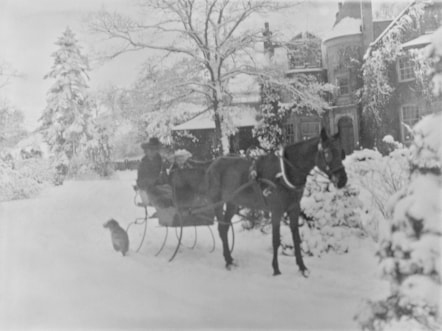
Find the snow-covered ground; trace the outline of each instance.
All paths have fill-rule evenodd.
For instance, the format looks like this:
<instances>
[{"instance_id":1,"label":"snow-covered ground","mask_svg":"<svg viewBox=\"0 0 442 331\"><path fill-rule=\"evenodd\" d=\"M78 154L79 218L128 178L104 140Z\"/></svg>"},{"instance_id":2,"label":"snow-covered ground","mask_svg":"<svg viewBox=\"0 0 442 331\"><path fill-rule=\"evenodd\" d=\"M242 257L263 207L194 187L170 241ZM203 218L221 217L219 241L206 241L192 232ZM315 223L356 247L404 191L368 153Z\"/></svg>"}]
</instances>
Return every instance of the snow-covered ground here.
<instances>
[{"instance_id":1,"label":"snow-covered ground","mask_svg":"<svg viewBox=\"0 0 442 331\"><path fill-rule=\"evenodd\" d=\"M220 241L214 225L217 247L212 254L210 232L205 228L198 229L198 244L193 250L194 229L185 229L183 247L174 262L167 262L176 244L175 231L170 232L168 243L161 255L155 257L154 253L160 246L164 229L157 226L155 221L150 221L147 241L139 253L133 251L125 258L113 251L108 231L101 226L112 216L125 228L136 216L142 216L143 210L133 205L132 184L135 172L124 172L113 180L67 182L62 186L49 189L35 199L0 203L0 329L112 329L196 329L233 328L237 329L356 330L357 326L353 318L362 299L379 297L387 292L387 284L379 280L374 243L368 239L351 239L350 253L342 255L332 253L317 257L306 257L305 261L311 272L310 278L305 279L299 274L293 257L280 255L281 276L272 277L271 260L271 237L258 231L243 231L240 224L236 224L235 257L238 267L230 271L225 270ZM129 236L134 246L142 229L132 227Z\"/></svg>"}]
</instances>

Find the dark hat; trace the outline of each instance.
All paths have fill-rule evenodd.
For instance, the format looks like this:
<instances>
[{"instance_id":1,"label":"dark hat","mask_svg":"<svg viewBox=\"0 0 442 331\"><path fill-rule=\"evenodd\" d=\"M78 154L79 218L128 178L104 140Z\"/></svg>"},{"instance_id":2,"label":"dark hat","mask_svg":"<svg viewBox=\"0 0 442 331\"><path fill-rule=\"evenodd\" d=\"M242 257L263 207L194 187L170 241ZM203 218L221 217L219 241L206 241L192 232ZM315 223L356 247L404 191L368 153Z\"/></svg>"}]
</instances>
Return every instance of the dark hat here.
<instances>
[{"instance_id":1,"label":"dark hat","mask_svg":"<svg viewBox=\"0 0 442 331\"><path fill-rule=\"evenodd\" d=\"M154 137L153 137L148 140L150 141L141 144L141 148L144 150L149 149L159 149L161 146L161 144L158 138Z\"/></svg>"}]
</instances>

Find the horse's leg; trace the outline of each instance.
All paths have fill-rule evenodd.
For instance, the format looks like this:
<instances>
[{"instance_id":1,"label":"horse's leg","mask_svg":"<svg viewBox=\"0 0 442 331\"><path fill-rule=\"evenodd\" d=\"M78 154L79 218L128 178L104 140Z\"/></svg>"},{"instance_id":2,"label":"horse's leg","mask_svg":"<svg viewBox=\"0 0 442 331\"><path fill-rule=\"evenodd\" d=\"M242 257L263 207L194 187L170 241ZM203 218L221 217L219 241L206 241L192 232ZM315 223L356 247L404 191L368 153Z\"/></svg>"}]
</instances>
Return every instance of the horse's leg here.
<instances>
[{"instance_id":1,"label":"horse's leg","mask_svg":"<svg viewBox=\"0 0 442 331\"><path fill-rule=\"evenodd\" d=\"M222 241L223 249L223 255L225 259L226 264L226 268L230 268L233 263L233 258L231 257L228 240L228 231L231 224L231 219L233 216L234 210L234 206L230 204L226 204L226 210L223 217L222 207L218 207L215 211L218 222L218 229L220 237Z\"/></svg>"},{"instance_id":2,"label":"horse's leg","mask_svg":"<svg viewBox=\"0 0 442 331\"><path fill-rule=\"evenodd\" d=\"M279 211L272 211L272 234L273 256L272 264L273 270L273 274L274 276L282 274L281 273L279 268L278 257L278 251L280 244L280 224L282 216L282 213Z\"/></svg>"},{"instance_id":3,"label":"horse's leg","mask_svg":"<svg viewBox=\"0 0 442 331\"><path fill-rule=\"evenodd\" d=\"M288 214L290 221L290 227L293 239L296 262L303 276L306 277L308 276L308 270L305 265L302 257L301 250L301 240L299 230L300 203L298 202L293 206L289 209Z\"/></svg>"}]
</instances>

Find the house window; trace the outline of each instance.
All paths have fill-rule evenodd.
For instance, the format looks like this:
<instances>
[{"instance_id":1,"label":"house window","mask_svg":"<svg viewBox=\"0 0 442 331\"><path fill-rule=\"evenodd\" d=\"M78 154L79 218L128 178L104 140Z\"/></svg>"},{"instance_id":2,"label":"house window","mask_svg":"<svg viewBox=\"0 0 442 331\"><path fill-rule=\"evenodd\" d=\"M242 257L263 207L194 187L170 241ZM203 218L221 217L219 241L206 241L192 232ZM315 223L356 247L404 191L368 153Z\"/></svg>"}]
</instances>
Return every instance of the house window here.
<instances>
[{"instance_id":1,"label":"house window","mask_svg":"<svg viewBox=\"0 0 442 331\"><path fill-rule=\"evenodd\" d=\"M285 140L286 144L291 144L295 142L296 140L295 132L295 128L294 123L289 123L284 125L284 132Z\"/></svg>"},{"instance_id":2,"label":"house window","mask_svg":"<svg viewBox=\"0 0 442 331\"><path fill-rule=\"evenodd\" d=\"M413 64L410 60L409 58L403 57L404 58L399 58L397 67L398 71L398 76L399 82L403 82L407 81L414 80L415 76L414 68Z\"/></svg>"},{"instance_id":3,"label":"house window","mask_svg":"<svg viewBox=\"0 0 442 331\"><path fill-rule=\"evenodd\" d=\"M350 93L349 78L345 76L342 76L337 78L337 84L339 88L340 95L345 95Z\"/></svg>"},{"instance_id":4,"label":"house window","mask_svg":"<svg viewBox=\"0 0 442 331\"><path fill-rule=\"evenodd\" d=\"M402 121L406 124L411 126L415 124L419 119L419 108L415 105L405 105L403 106L402 107Z\"/></svg>"},{"instance_id":5,"label":"house window","mask_svg":"<svg viewBox=\"0 0 442 331\"><path fill-rule=\"evenodd\" d=\"M409 105L404 105L401 107L401 111L402 123L405 124L402 131L403 131L403 139L404 141L408 141L412 139L411 131L410 129L418 122L419 118L419 109L417 105L411 104Z\"/></svg>"},{"instance_id":6,"label":"house window","mask_svg":"<svg viewBox=\"0 0 442 331\"><path fill-rule=\"evenodd\" d=\"M304 67L305 57L301 52L297 50L294 50L289 53L290 65L291 68L297 68Z\"/></svg>"},{"instance_id":7,"label":"house window","mask_svg":"<svg viewBox=\"0 0 442 331\"><path fill-rule=\"evenodd\" d=\"M306 122L302 122L301 125L301 135L303 140L304 140L317 136L320 131L320 122L317 122L310 121Z\"/></svg>"}]
</instances>

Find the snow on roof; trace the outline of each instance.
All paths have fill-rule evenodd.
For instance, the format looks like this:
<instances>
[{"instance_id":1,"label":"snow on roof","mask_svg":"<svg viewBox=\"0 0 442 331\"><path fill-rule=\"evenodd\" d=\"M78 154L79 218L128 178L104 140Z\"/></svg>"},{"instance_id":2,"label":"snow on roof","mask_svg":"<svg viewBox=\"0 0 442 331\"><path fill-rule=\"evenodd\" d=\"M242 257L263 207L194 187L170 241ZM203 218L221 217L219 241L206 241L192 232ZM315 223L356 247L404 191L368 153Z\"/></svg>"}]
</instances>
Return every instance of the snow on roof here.
<instances>
[{"instance_id":1,"label":"snow on roof","mask_svg":"<svg viewBox=\"0 0 442 331\"><path fill-rule=\"evenodd\" d=\"M168 108L169 113L175 113L179 112L184 113L199 113L206 109L207 107L201 104L199 104L188 102L181 102L173 105Z\"/></svg>"},{"instance_id":2,"label":"snow on roof","mask_svg":"<svg viewBox=\"0 0 442 331\"><path fill-rule=\"evenodd\" d=\"M404 43L401 45L402 49L415 48L421 47L426 45L430 44L432 40L433 34L424 34L414 39Z\"/></svg>"},{"instance_id":3,"label":"snow on roof","mask_svg":"<svg viewBox=\"0 0 442 331\"><path fill-rule=\"evenodd\" d=\"M213 114L211 110L206 110L188 121L178 125L171 130L177 131L190 130L213 129L215 128L215 124L213 118ZM249 107L241 108L241 111L236 110L239 108L235 107L234 121L236 127L254 126L257 124L256 115L256 110Z\"/></svg>"},{"instance_id":4,"label":"snow on roof","mask_svg":"<svg viewBox=\"0 0 442 331\"><path fill-rule=\"evenodd\" d=\"M413 1L397 15L397 16L385 29L376 39L376 40L372 42L370 46L377 44L377 42L381 40L390 30L409 9L417 2L415 1Z\"/></svg>"},{"instance_id":5,"label":"snow on roof","mask_svg":"<svg viewBox=\"0 0 442 331\"><path fill-rule=\"evenodd\" d=\"M256 78L250 75L246 74L240 74L229 80L228 87L230 91L234 94L241 94L258 93L259 95L259 85Z\"/></svg>"},{"instance_id":6,"label":"snow on roof","mask_svg":"<svg viewBox=\"0 0 442 331\"><path fill-rule=\"evenodd\" d=\"M325 35L324 40L324 41L343 36L358 34L361 34L361 26L362 22L360 18L344 17L339 23L334 26L330 32Z\"/></svg>"},{"instance_id":7,"label":"snow on roof","mask_svg":"<svg viewBox=\"0 0 442 331\"><path fill-rule=\"evenodd\" d=\"M370 55L373 48L378 42L384 38L384 37L398 22L417 2L418 1L411 1L409 5L400 12L396 17L384 30L369 46L366 51L364 55L364 60L368 58L369 54Z\"/></svg>"}]
</instances>

